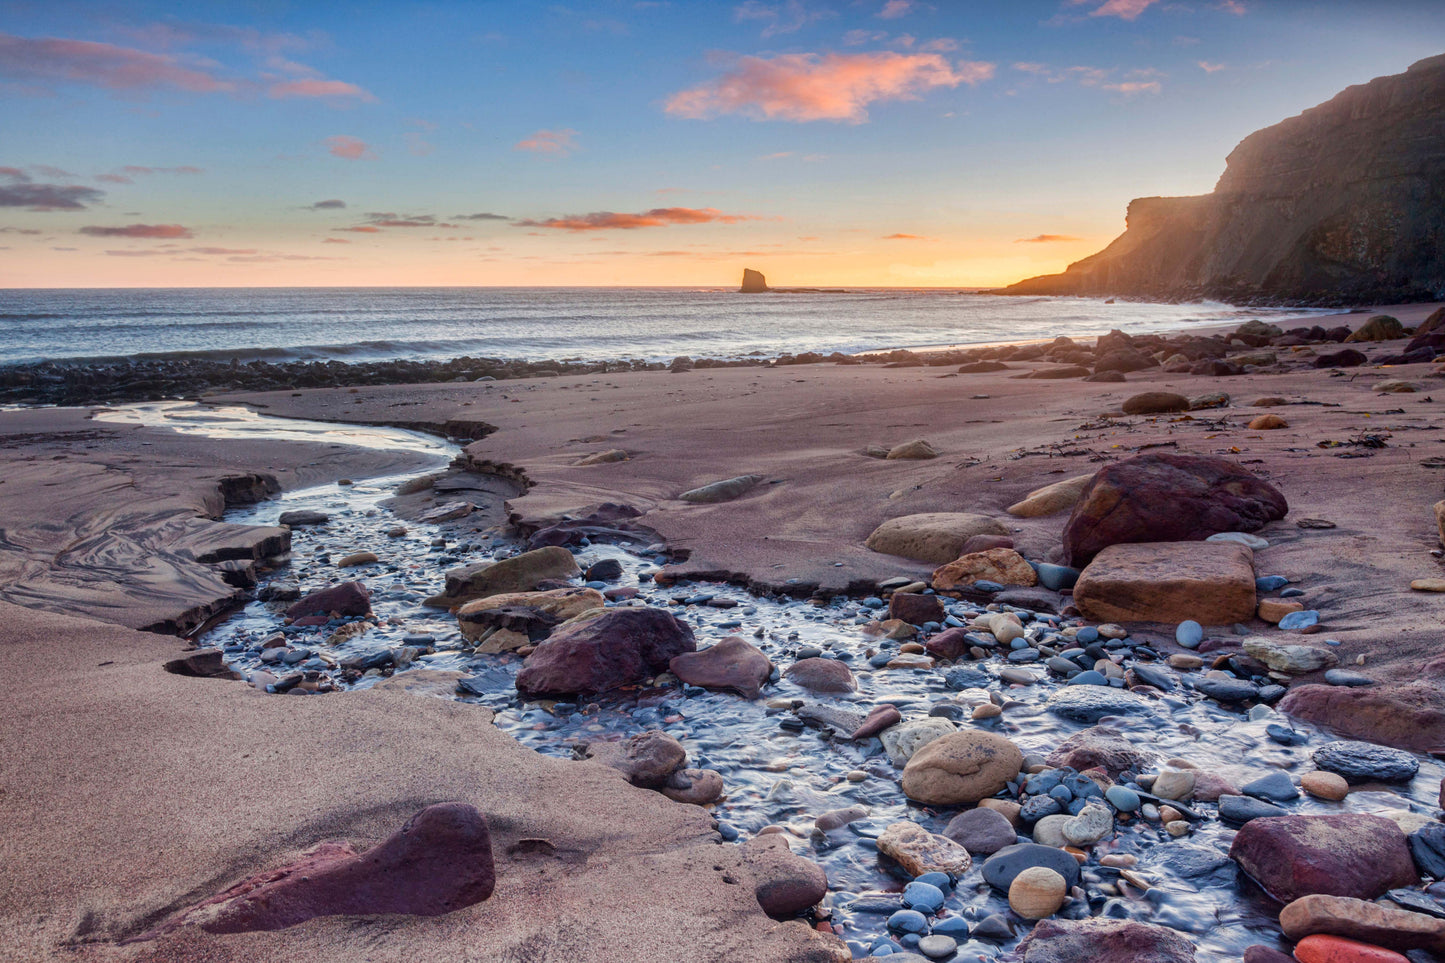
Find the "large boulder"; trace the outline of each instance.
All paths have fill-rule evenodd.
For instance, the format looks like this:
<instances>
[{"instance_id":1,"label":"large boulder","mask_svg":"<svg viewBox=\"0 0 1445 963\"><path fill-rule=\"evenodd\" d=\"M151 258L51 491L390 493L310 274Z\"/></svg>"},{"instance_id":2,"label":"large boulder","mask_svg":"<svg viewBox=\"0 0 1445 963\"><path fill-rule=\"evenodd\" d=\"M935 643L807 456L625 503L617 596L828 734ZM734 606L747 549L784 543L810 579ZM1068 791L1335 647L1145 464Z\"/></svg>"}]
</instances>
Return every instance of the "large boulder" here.
<instances>
[{"instance_id":1,"label":"large boulder","mask_svg":"<svg viewBox=\"0 0 1445 963\"><path fill-rule=\"evenodd\" d=\"M1403 325L1393 316L1379 314L1371 317L1358 327L1345 339L1346 343L1376 342L1400 339L1406 336Z\"/></svg>"},{"instance_id":2,"label":"large boulder","mask_svg":"<svg viewBox=\"0 0 1445 963\"><path fill-rule=\"evenodd\" d=\"M215 934L278 930L321 916L400 914L428 916L442 915L487 899L494 890L495 874L488 822L474 807L461 803L441 803L424 808L388 839L359 855L346 843L325 843L292 865L253 876L197 907L186 919Z\"/></svg>"},{"instance_id":3,"label":"large boulder","mask_svg":"<svg viewBox=\"0 0 1445 963\"><path fill-rule=\"evenodd\" d=\"M1022 500L1008 507L1006 512L1017 517L1042 517L1072 508L1092 479L1093 474L1072 477L1032 491Z\"/></svg>"},{"instance_id":4,"label":"large boulder","mask_svg":"<svg viewBox=\"0 0 1445 963\"><path fill-rule=\"evenodd\" d=\"M1252 550L1234 542L1158 542L1108 545L1098 552L1080 575L1073 589L1074 605L1089 618L1104 622L1145 621L1176 623L1191 619L1204 625L1222 625L1251 619L1257 602Z\"/></svg>"},{"instance_id":5,"label":"large boulder","mask_svg":"<svg viewBox=\"0 0 1445 963\"><path fill-rule=\"evenodd\" d=\"M1007 536L1010 532L1004 524L988 516L968 513L938 513L917 514L888 519L876 528L868 537L865 543L868 548L876 552L927 562L937 565L952 561L961 555L968 540L975 535Z\"/></svg>"},{"instance_id":6,"label":"large boulder","mask_svg":"<svg viewBox=\"0 0 1445 963\"><path fill-rule=\"evenodd\" d=\"M1135 921L1098 917L1082 920L1044 919L1038 922L1019 945L1017 955L1021 963L1144 963L1194 963L1194 944L1184 934L1163 926Z\"/></svg>"},{"instance_id":7,"label":"large boulder","mask_svg":"<svg viewBox=\"0 0 1445 963\"><path fill-rule=\"evenodd\" d=\"M825 872L815 863L791 852L786 837L775 832L751 838L743 845L746 866L752 878L755 894L759 904L766 914L776 919L789 919L820 902L826 896L828 884Z\"/></svg>"},{"instance_id":8,"label":"large boulder","mask_svg":"<svg viewBox=\"0 0 1445 963\"><path fill-rule=\"evenodd\" d=\"M1343 736L1418 752L1445 753L1445 691L1427 682L1414 682L1409 684L1351 687L1314 684L1291 687L1278 706L1282 712L1299 719L1334 731Z\"/></svg>"},{"instance_id":9,"label":"large boulder","mask_svg":"<svg viewBox=\"0 0 1445 963\"><path fill-rule=\"evenodd\" d=\"M761 687L771 675L773 664L760 649L738 636L729 636L704 650L685 653L670 659L669 670L685 683L705 688L734 691L749 699L758 699Z\"/></svg>"},{"instance_id":10,"label":"large boulder","mask_svg":"<svg viewBox=\"0 0 1445 963\"><path fill-rule=\"evenodd\" d=\"M363 616L371 613L370 592L362 582L351 581L332 586L309 594L293 604L286 611L286 616L293 619L311 616L328 616L333 612L343 616Z\"/></svg>"},{"instance_id":11,"label":"large boulder","mask_svg":"<svg viewBox=\"0 0 1445 963\"><path fill-rule=\"evenodd\" d=\"M912 755L903 771L902 788L909 799L929 805L951 806L972 804L995 795L1017 776L1024 759L1019 748L1003 736L977 730L971 730L945 735L925 745Z\"/></svg>"},{"instance_id":12,"label":"large boulder","mask_svg":"<svg viewBox=\"0 0 1445 963\"><path fill-rule=\"evenodd\" d=\"M528 656L516 679L517 690L526 696L591 694L605 691L630 683L637 682L667 669L671 658L697 649L692 629L665 611L653 608L617 608L585 621L559 628Z\"/></svg>"},{"instance_id":13,"label":"large boulder","mask_svg":"<svg viewBox=\"0 0 1445 963\"><path fill-rule=\"evenodd\" d=\"M995 548L962 556L934 570L932 574L932 583L935 589L946 590L970 586L981 579L1004 585L1034 586L1038 584L1038 574L1019 553L1009 548Z\"/></svg>"},{"instance_id":14,"label":"large boulder","mask_svg":"<svg viewBox=\"0 0 1445 963\"><path fill-rule=\"evenodd\" d=\"M1352 813L1316 816L1282 816L1251 819L1237 833L1228 855L1273 898L1286 903L1314 894L1373 899L1393 888L1416 885L1418 877L1403 830L1390 819L1368 814Z\"/></svg>"},{"instance_id":15,"label":"large boulder","mask_svg":"<svg viewBox=\"0 0 1445 963\"><path fill-rule=\"evenodd\" d=\"M448 609L472 600L506 593L529 592L535 590L542 581L550 579L566 579L578 575L580 571L571 552L560 546L545 546L499 561L467 566L447 571L444 591L426 600L428 606Z\"/></svg>"},{"instance_id":16,"label":"large boulder","mask_svg":"<svg viewBox=\"0 0 1445 963\"><path fill-rule=\"evenodd\" d=\"M1288 939L1298 941L1310 935L1324 934L1344 937L1400 951L1419 949L1445 954L1445 919L1359 899L1322 895L1309 895L1291 902L1280 913L1280 925Z\"/></svg>"},{"instance_id":17,"label":"large boulder","mask_svg":"<svg viewBox=\"0 0 1445 963\"><path fill-rule=\"evenodd\" d=\"M1076 567L1087 564L1106 546L1125 543L1199 541L1219 532L1251 532L1285 516L1289 505L1279 491L1233 461L1209 456L1151 453L1136 456L1101 469L1080 497L1063 531L1064 552Z\"/></svg>"}]
</instances>

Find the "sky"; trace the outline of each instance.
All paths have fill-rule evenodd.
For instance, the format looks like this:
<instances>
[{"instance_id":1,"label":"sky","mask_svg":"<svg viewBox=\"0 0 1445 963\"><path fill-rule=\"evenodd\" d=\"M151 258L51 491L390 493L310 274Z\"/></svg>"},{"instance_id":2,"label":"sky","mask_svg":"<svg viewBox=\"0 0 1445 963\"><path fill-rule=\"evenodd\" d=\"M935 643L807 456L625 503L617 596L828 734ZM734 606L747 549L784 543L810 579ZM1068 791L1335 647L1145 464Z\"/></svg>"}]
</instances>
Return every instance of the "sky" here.
<instances>
[{"instance_id":1,"label":"sky","mask_svg":"<svg viewBox=\"0 0 1445 963\"><path fill-rule=\"evenodd\" d=\"M0 2L0 287L504 285L736 285L745 266L763 271L773 285L984 287L1060 270L1118 236L1131 197L1208 193L1238 140L1358 84L1445 51L1445 3L1257 0L816 0L521 2Z\"/></svg>"}]
</instances>

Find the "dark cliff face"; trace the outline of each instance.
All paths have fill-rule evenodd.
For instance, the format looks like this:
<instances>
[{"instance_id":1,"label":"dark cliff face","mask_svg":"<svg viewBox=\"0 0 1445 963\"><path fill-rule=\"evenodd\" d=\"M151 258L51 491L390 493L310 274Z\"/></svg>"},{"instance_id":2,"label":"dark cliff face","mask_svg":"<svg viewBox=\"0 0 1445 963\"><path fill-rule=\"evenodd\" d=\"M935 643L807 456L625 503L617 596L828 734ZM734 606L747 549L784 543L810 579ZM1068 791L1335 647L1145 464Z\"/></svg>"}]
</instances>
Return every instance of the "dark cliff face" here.
<instances>
[{"instance_id":1,"label":"dark cliff face","mask_svg":"<svg viewBox=\"0 0 1445 963\"><path fill-rule=\"evenodd\" d=\"M1246 137L1234 150L1213 193L1194 197L1136 199L1130 204L1124 233L1101 252L1073 264L1062 274L1030 278L1002 290L1009 294L1047 294L1333 303L1445 299L1445 59L1444 55L1418 62L1405 72L1348 88L1328 102Z\"/></svg>"}]
</instances>

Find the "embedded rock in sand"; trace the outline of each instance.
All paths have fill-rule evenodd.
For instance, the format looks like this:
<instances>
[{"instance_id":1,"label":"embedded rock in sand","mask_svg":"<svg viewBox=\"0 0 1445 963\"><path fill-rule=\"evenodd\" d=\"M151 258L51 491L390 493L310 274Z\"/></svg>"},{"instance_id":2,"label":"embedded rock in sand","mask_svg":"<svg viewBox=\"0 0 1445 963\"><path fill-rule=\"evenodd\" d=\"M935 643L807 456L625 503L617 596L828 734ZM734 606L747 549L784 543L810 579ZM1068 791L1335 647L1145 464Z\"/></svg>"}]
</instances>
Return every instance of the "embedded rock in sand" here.
<instances>
[{"instance_id":1,"label":"embedded rock in sand","mask_svg":"<svg viewBox=\"0 0 1445 963\"><path fill-rule=\"evenodd\" d=\"M724 790L724 784L721 774L714 770L689 768L676 771L669 776L667 782L659 789L663 794L677 802L703 806L709 805L722 797Z\"/></svg>"},{"instance_id":2,"label":"embedded rock in sand","mask_svg":"<svg viewBox=\"0 0 1445 963\"><path fill-rule=\"evenodd\" d=\"M1445 952L1445 919L1358 899L1325 895L1309 895L1291 902L1280 913L1280 925L1288 939L1297 941L1316 934L1340 936L1400 951L1420 949L1438 953Z\"/></svg>"},{"instance_id":3,"label":"embedded rock in sand","mask_svg":"<svg viewBox=\"0 0 1445 963\"><path fill-rule=\"evenodd\" d=\"M1149 391L1133 395L1125 400L1122 405L1123 413L1134 415L1187 411L1190 406L1189 398L1175 393L1160 391Z\"/></svg>"},{"instance_id":4,"label":"embedded rock in sand","mask_svg":"<svg viewBox=\"0 0 1445 963\"><path fill-rule=\"evenodd\" d=\"M784 834L769 833L749 839L743 846L746 867L751 875L757 900L764 912L776 919L789 919L820 902L827 895L827 877L821 867L807 859L792 853Z\"/></svg>"},{"instance_id":5,"label":"embedded rock in sand","mask_svg":"<svg viewBox=\"0 0 1445 963\"><path fill-rule=\"evenodd\" d=\"M1032 491L1022 500L1008 507L1007 513L1019 517L1042 517L1072 508L1093 478L1093 474L1072 477Z\"/></svg>"},{"instance_id":6,"label":"embedded rock in sand","mask_svg":"<svg viewBox=\"0 0 1445 963\"><path fill-rule=\"evenodd\" d=\"M462 605L456 612L461 634L470 641L477 641L490 629L500 627L528 633L535 620L526 618L526 613L541 614L552 624L565 622L585 612L605 607L605 599L601 592L589 588L577 587L534 592L508 593L475 600ZM543 637L548 633L542 632L538 637Z\"/></svg>"},{"instance_id":7,"label":"embedded rock in sand","mask_svg":"<svg viewBox=\"0 0 1445 963\"><path fill-rule=\"evenodd\" d=\"M1244 639L1243 648L1247 654L1267 665L1273 671L1292 674L1303 674L1332 666L1338 663L1337 655L1327 649L1313 646L1279 643L1269 638L1256 636Z\"/></svg>"},{"instance_id":8,"label":"embedded rock in sand","mask_svg":"<svg viewBox=\"0 0 1445 963\"><path fill-rule=\"evenodd\" d=\"M936 458L939 453L926 440L918 439L899 444L888 450L885 458L889 460L924 460Z\"/></svg>"},{"instance_id":9,"label":"embedded rock in sand","mask_svg":"<svg viewBox=\"0 0 1445 963\"><path fill-rule=\"evenodd\" d=\"M925 745L912 755L903 771L902 788L909 799L929 805L953 805L972 804L996 794L1017 776L1023 762L1022 752L1008 739L992 733L980 731L965 731L945 735Z\"/></svg>"},{"instance_id":10,"label":"embedded rock in sand","mask_svg":"<svg viewBox=\"0 0 1445 963\"><path fill-rule=\"evenodd\" d=\"M960 557L934 570L932 574L932 583L935 589L945 590L969 586L980 580L986 580L1005 585L1034 586L1038 584L1037 573L1020 554L1012 549L997 548Z\"/></svg>"},{"instance_id":11,"label":"embedded rock in sand","mask_svg":"<svg viewBox=\"0 0 1445 963\"><path fill-rule=\"evenodd\" d=\"M1392 316L1381 314L1369 318L1345 339L1346 343L1374 342L1394 340L1406 337L1406 333L1400 322Z\"/></svg>"},{"instance_id":12,"label":"embedded rock in sand","mask_svg":"<svg viewBox=\"0 0 1445 963\"><path fill-rule=\"evenodd\" d=\"M1314 894L1374 899L1392 888L1416 885L1418 877L1403 830L1387 817L1352 813L1320 816L1282 816L1249 820L1236 835L1228 855L1272 897L1285 903Z\"/></svg>"},{"instance_id":13,"label":"embedded rock in sand","mask_svg":"<svg viewBox=\"0 0 1445 963\"><path fill-rule=\"evenodd\" d=\"M1219 532L1252 532L1285 515L1289 508L1283 494L1233 461L1207 456L1153 453L1135 456L1099 470L1075 506L1063 532L1063 549L1075 567L1086 564L1107 546L1124 543L1199 541Z\"/></svg>"},{"instance_id":14,"label":"embedded rock in sand","mask_svg":"<svg viewBox=\"0 0 1445 963\"><path fill-rule=\"evenodd\" d=\"M763 480L763 476L749 474L715 482L684 492L678 496L680 500L696 503L709 504L730 501L740 497L755 487Z\"/></svg>"},{"instance_id":15,"label":"embedded rock in sand","mask_svg":"<svg viewBox=\"0 0 1445 963\"><path fill-rule=\"evenodd\" d=\"M1135 921L1097 917L1083 920L1046 919L1038 922L1018 946L1017 953L1021 963L1079 963L1086 960L1095 963L1194 963L1194 946L1186 936L1168 927Z\"/></svg>"},{"instance_id":16,"label":"embedded rock in sand","mask_svg":"<svg viewBox=\"0 0 1445 963\"><path fill-rule=\"evenodd\" d=\"M582 457L572 463L574 467L585 467L597 465L614 463L628 460L628 455L626 451L621 449L613 449L600 452L596 452Z\"/></svg>"},{"instance_id":17,"label":"embedded rock in sand","mask_svg":"<svg viewBox=\"0 0 1445 963\"><path fill-rule=\"evenodd\" d=\"M773 666L769 659L760 649L738 636L729 636L701 651L685 653L670 659L669 669L681 682L705 688L734 691L749 699L759 698L761 686L770 678Z\"/></svg>"},{"instance_id":18,"label":"embedded rock in sand","mask_svg":"<svg viewBox=\"0 0 1445 963\"><path fill-rule=\"evenodd\" d=\"M940 512L909 515L887 520L877 527L868 537L865 543L868 548L876 552L943 565L959 557L969 539L978 535L1007 536L1010 532L1001 522L988 516L968 513L944 513Z\"/></svg>"},{"instance_id":19,"label":"embedded rock in sand","mask_svg":"<svg viewBox=\"0 0 1445 963\"><path fill-rule=\"evenodd\" d=\"M426 600L424 604L432 607L449 608L476 599L500 594L533 591L542 580L571 578L580 572L571 552L559 546L547 546L502 560L448 570L443 592Z\"/></svg>"},{"instance_id":20,"label":"embedded rock in sand","mask_svg":"<svg viewBox=\"0 0 1445 963\"><path fill-rule=\"evenodd\" d=\"M320 916L400 914L428 916L442 915L489 898L494 890L495 876L490 835L486 819L472 806L461 803L441 803L424 808L388 839L360 855L345 843L325 843L292 865L254 876L193 909L184 920L215 934L283 929Z\"/></svg>"},{"instance_id":21,"label":"embedded rock in sand","mask_svg":"<svg viewBox=\"0 0 1445 963\"><path fill-rule=\"evenodd\" d=\"M1074 604L1090 619L1115 622L1150 621L1178 623L1190 619L1205 625L1219 625L1248 620L1254 614L1256 593L1252 550L1235 542L1114 544L1102 549L1083 571L1074 588Z\"/></svg>"},{"instance_id":22,"label":"embedded rock in sand","mask_svg":"<svg viewBox=\"0 0 1445 963\"><path fill-rule=\"evenodd\" d=\"M559 628L528 656L516 679L516 687L524 696L597 694L666 671L671 658L697 649L692 629L665 611L652 608L617 608L590 619Z\"/></svg>"},{"instance_id":23,"label":"embedded rock in sand","mask_svg":"<svg viewBox=\"0 0 1445 963\"><path fill-rule=\"evenodd\" d=\"M574 751L579 759L595 762L620 771L631 784L644 788L659 788L665 785L671 776L683 768L686 762L686 750L675 738L659 730L648 730L620 742L597 742L584 744Z\"/></svg>"},{"instance_id":24,"label":"embedded rock in sand","mask_svg":"<svg viewBox=\"0 0 1445 963\"><path fill-rule=\"evenodd\" d=\"M1331 730L1343 736L1416 752L1445 753L1445 693L1435 684L1422 681L1403 685L1384 685L1365 687L1350 687L1316 684L1292 686L1277 707L1282 713ZM1424 674L1429 676L1437 661L1426 665Z\"/></svg>"}]
</instances>

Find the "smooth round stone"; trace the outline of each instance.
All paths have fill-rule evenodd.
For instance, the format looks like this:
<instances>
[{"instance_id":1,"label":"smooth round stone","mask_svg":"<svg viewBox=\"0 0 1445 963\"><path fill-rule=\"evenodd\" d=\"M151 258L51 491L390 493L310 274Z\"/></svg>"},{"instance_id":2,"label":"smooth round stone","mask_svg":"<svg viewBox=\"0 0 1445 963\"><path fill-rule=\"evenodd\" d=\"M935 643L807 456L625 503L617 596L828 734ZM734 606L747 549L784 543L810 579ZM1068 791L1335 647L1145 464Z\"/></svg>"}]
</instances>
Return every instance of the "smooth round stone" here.
<instances>
[{"instance_id":1,"label":"smooth round stone","mask_svg":"<svg viewBox=\"0 0 1445 963\"><path fill-rule=\"evenodd\" d=\"M1142 697L1121 689L1096 685L1070 685L1053 692L1048 701L1048 711L1069 720L1092 724L1107 716L1144 714L1151 712L1150 704Z\"/></svg>"},{"instance_id":2,"label":"smooth round stone","mask_svg":"<svg viewBox=\"0 0 1445 963\"><path fill-rule=\"evenodd\" d=\"M1090 626L1086 626L1079 629L1074 638L1078 643L1086 645L1098 641L1099 637L1099 632L1097 628Z\"/></svg>"},{"instance_id":3,"label":"smooth round stone","mask_svg":"<svg viewBox=\"0 0 1445 963\"><path fill-rule=\"evenodd\" d=\"M1178 838L1191 834L1192 829L1190 823L1185 820L1180 819L1171 821L1164 824L1164 828L1169 835Z\"/></svg>"},{"instance_id":4,"label":"smooth round stone","mask_svg":"<svg viewBox=\"0 0 1445 963\"><path fill-rule=\"evenodd\" d=\"M1281 599L1287 599L1301 597L1306 594L1303 589L1296 587L1290 587L1282 590L1279 594Z\"/></svg>"},{"instance_id":5,"label":"smooth round stone","mask_svg":"<svg viewBox=\"0 0 1445 963\"><path fill-rule=\"evenodd\" d=\"M1001 707L990 702L977 706L971 714L971 718L976 721L981 721L994 718L1001 716L1003 711Z\"/></svg>"},{"instance_id":6,"label":"smooth round stone","mask_svg":"<svg viewBox=\"0 0 1445 963\"><path fill-rule=\"evenodd\" d=\"M1039 795L1029 798L1023 805L1020 812L1020 818L1027 822L1037 822L1049 816L1059 815L1063 810L1064 803L1050 795Z\"/></svg>"},{"instance_id":7,"label":"smooth round stone","mask_svg":"<svg viewBox=\"0 0 1445 963\"><path fill-rule=\"evenodd\" d=\"M979 669L968 667L957 667L947 672L944 677L944 683L950 690L959 691L970 688L985 688L994 681L993 676Z\"/></svg>"},{"instance_id":8,"label":"smooth round stone","mask_svg":"<svg viewBox=\"0 0 1445 963\"><path fill-rule=\"evenodd\" d=\"M1276 802L1286 802L1299 798L1299 791L1287 774L1281 771L1276 771L1256 779L1242 786L1241 791L1246 795Z\"/></svg>"},{"instance_id":9,"label":"smooth round stone","mask_svg":"<svg viewBox=\"0 0 1445 963\"><path fill-rule=\"evenodd\" d=\"M913 882L925 883L936 887L945 894L951 891L953 884L952 880L946 873L934 871L922 874L915 878Z\"/></svg>"},{"instance_id":10,"label":"smooth round stone","mask_svg":"<svg viewBox=\"0 0 1445 963\"><path fill-rule=\"evenodd\" d=\"M1362 673L1346 669L1333 668L1326 671L1324 677L1326 683L1336 686L1353 687L1360 687L1374 685L1377 681Z\"/></svg>"},{"instance_id":11,"label":"smooth round stone","mask_svg":"<svg viewBox=\"0 0 1445 963\"><path fill-rule=\"evenodd\" d=\"M930 915L936 913L944 904L946 897L943 891L937 886L915 880L907 885L903 892L903 902L906 907Z\"/></svg>"},{"instance_id":12,"label":"smooth round stone","mask_svg":"<svg viewBox=\"0 0 1445 963\"><path fill-rule=\"evenodd\" d=\"M1056 848L1061 848L1069 843L1063 833L1063 825L1075 817L1059 813L1042 817L1035 822L1031 836L1034 842L1040 845Z\"/></svg>"},{"instance_id":13,"label":"smooth round stone","mask_svg":"<svg viewBox=\"0 0 1445 963\"><path fill-rule=\"evenodd\" d=\"M1069 890L1080 881L1080 867L1074 857L1064 850L1032 843L1019 843L1000 850L984 862L982 869L983 877L994 889L1007 893L1015 879L1020 873L1031 867L1042 867L1050 869L1062 876Z\"/></svg>"},{"instance_id":14,"label":"smooth round stone","mask_svg":"<svg viewBox=\"0 0 1445 963\"><path fill-rule=\"evenodd\" d=\"M935 935L947 936L957 940L963 940L968 938L971 931L967 920L960 916L952 916L934 924L931 932Z\"/></svg>"},{"instance_id":15,"label":"smooth round stone","mask_svg":"<svg viewBox=\"0 0 1445 963\"><path fill-rule=\"evenodd\" d=\"M1203 638L1203 627L1195 620L1186 620L1178 624L1175 634L1176 642L1183 647L1193 650L1199 646Z\"/></svg>"},{"instance_id":16,"label":"smooth round stone","mask_svg":"<svg viewBox=\"0 0 1445 963\"><path fill-rule=\"evenodd\" d=\"M1266 726L1266 735L1273 741L1281 745L1289 746L1306 744L1308 738L1282 723L1273 723Z\"/></svg>"},{"instance_id":17,"label":"smooth round stone","mask_svg":"<svg viewBox=\"0 0 1445 963\"><path fill-rule=\"evenodd\" d=\"M1066 566L1048 563L1039 563L1036 567L1039 583L1044 587L1054 591L1073 588L1081 574L1079 569Z\"/></svg>"},{"instance_id":18,"label":"smooth round stone","mask_svg":"<svg viewBox=\"0 0 1445 963\"><path fill-rule=\"evenodd\" d=\"M1168 673L1159 667L1140 663L1136 663L1131 667L1136 678L1148 685L1163 691L1172 691L1175 687L1175 683Z\"/></svg>"},{"instance_id":19,"label":"smooth round stone","mask_svg":"<svg viewBox=\"0 0 1445 963\"><path fill-rule=\"evenodd\" d=\"M1141 798L1136 792L1122 785L1114 785L1105 790L1104 795L1108 802L1121 812L1133 812L1138 810L1141 804Z\"/></svg>"},{"instance_id":20,"label":"smooth round stone","mask_svg":"<svg viewBox=\"0 0 1445 963\"><path fill-rule=\"evenodd\" d=\"M1255 582L1257 591L1262 592L1272 592L1283 588L1288 585L1290 580L1284 576L1274 575L1269 575L1256 578Z\"/></svg>"},{"instance_id":21,"label":"smooth round stone","mask_svg":"<svg viewBox=\"0 0 1445 963\"><path fill-rule=\"evenodd\" d=\"M796 660L821 657L824 650L816 646L803 646L798 649L795 656Z\"/></svg>"},{"instance_id":22,"label":"smooth round stone","mask_svg":"<svg viewBox=\"0 0 1445 963\"><path fill-rule=\"evenodd\" d=\"M999 671L999 678L1003 681L1013 684L1022 685L1032 685L1040 679L1037 674L1026 669L1015 667L1005 667Z\"/></svg>"},{"instance_id":23,"label":"smooth round stone","mask_svg":"<svg viewBox=\"0 0 1445 963\"><path fill-rule=\"evenodd\" d=\"M927 920L923 913L908 908L894 913L889 917L886 924L888 929L895 932L920 934L927 933L929 929Z\"/></svg>"},{"instance_id":24,"label":"smooth round stone","mask_svg":"<svg viewBox=\"0 0 1445 963\"><path fill-rule=\"evenodd\" d=\"M1264 538L1247 533L1239 532L1223 532L1208 536L1205 540L1211 542L1232 542L1246 546L1254 550L1259 550L1269 547L1270 543Z\"/></svg>"},{"instance_id":25,"label":"smooth round stone","mask_svg":"<svg viewBox=\"0 0 1445 963\"><path fill-rule=\"evenodd\" d=\"M1253 684L1244 680L1206 676L1191 680L1196 689L1211 698L1222 703L1230 704L1243 702L1258 697L1260 690Z\"/></svg>"},{"instance_id":26,"label":"smooth round stone","mask_svg":"<svg viewBox=\"0 0 1445 963\"><path fill-rule=\"evenodd\" d=\"M1322 771L1313 771L1304 774L1301 778L1300 785L1309 795L1322 799L1332 801L1341 801L1348 795L1349 789L1348 782L1344 777L1332 772Z\"/></svg>"},{"instance_id":27,"label":"smooth round stone","mask_svg":"<svg viewBox=\"0 0 1445 963\"><path fill-rule=\"evenodd\" d=\"M1298 630L1316 625L1319 621L1319 614L1317 610L1302 610L1287 614L1278 623L1279 628L1283 630Z\"/></svg>"},{"instance_id":28,"label":"smooth round stone","mask_svg":"<svg viewBox=\"0 0 1445 963\"><path fill-rule=\"evenodd\" d=\"M1082 810L1067 821L1062 828L1064 837L1071 845L1082 847L1091 846L1111 833L1113 829L1113 813L1108 807L1094 803L1085 805Z\"/></svg>"},{"instance_id":29,"label":"smooth round stone","mask_svg":"<svg viewBox=\"0 0 1445 963\"><path fill-rule=\"evenodd\" d=\"M920 939L918 945L919 952L930 959L941 960L954 955L958 945L955 939L946 935L933 934Z\"/></svg>"},{"instance_id":30,"label":"smooth round stone","mask_svg":"<svg viewBox=\"0 0 1445 963\"><path fill-rule=\"evenodd\" d=\"M1071 677L1069 681L1069 685L1084 685L1105 686L1109 685L1109 680L1103 673L1096 670L1090 670L1082 671Z\"/></svg>"},{"instance_id":31,"label":"smooth round stone","mask_svg":"<svg viewBox=\"0 0 1445 963\"><path fill-rule=\"evenodd\" d=\"M1319 768L1338 774L1351 783L1371 781L1393 782L1408 781L1418 773L1419 763L1411 754L1402 750L1356 741L1335 741L1327 744L1312 752L1312 759Z\"/></svg>"},{"instance_id":32,"label":"smooth round stone","mask_svg":"<svg viewBox=\"0 0 1445 963\"><path fill-rule=\"evenodd\" d=\"M1219 798L1219 813L1221 820L1237 825L1241 825L1255 818L1282 816L1289 815L1287 810L1266 801L1249 796L1226 795Z\"/></svg>"},{"instance_id":33,"label":"smooth round stone","mask_svg":"<svg viewBox=\"0 0 1445 963\"><path fill-rule=\"evenodd\" d=\"M1008 890L1008 899L1011 910L1026 919L1044 919L1057 912L1067 897L1069 888L1063 876L1051 869L1040 866L1033 866L1022 870L1011 883Z\"/></svg>"},{"instance_id":34,"label":"smooth round stone","mask_svg":"<svg viewBox=\"0 0 1445 963\"><path fill-rule=\"evenodd\" d=\"M983 579L979 579L974 582L971 587L979 591L991 593L997 593L1005 590L1006 586L995 581Z\"/></svg>"},{"instance_id":35,"label":"smooth round stone","mask_svg":"<svg viewBox=\"0 0 1445 963\"><path fill-rule=\"evenodd\" d=\"M1415 591L1426 592L1445 592L1445 578L1422 578L1414 580L1410 583L1410 588Z\"/></svg>"}]
</instances>

